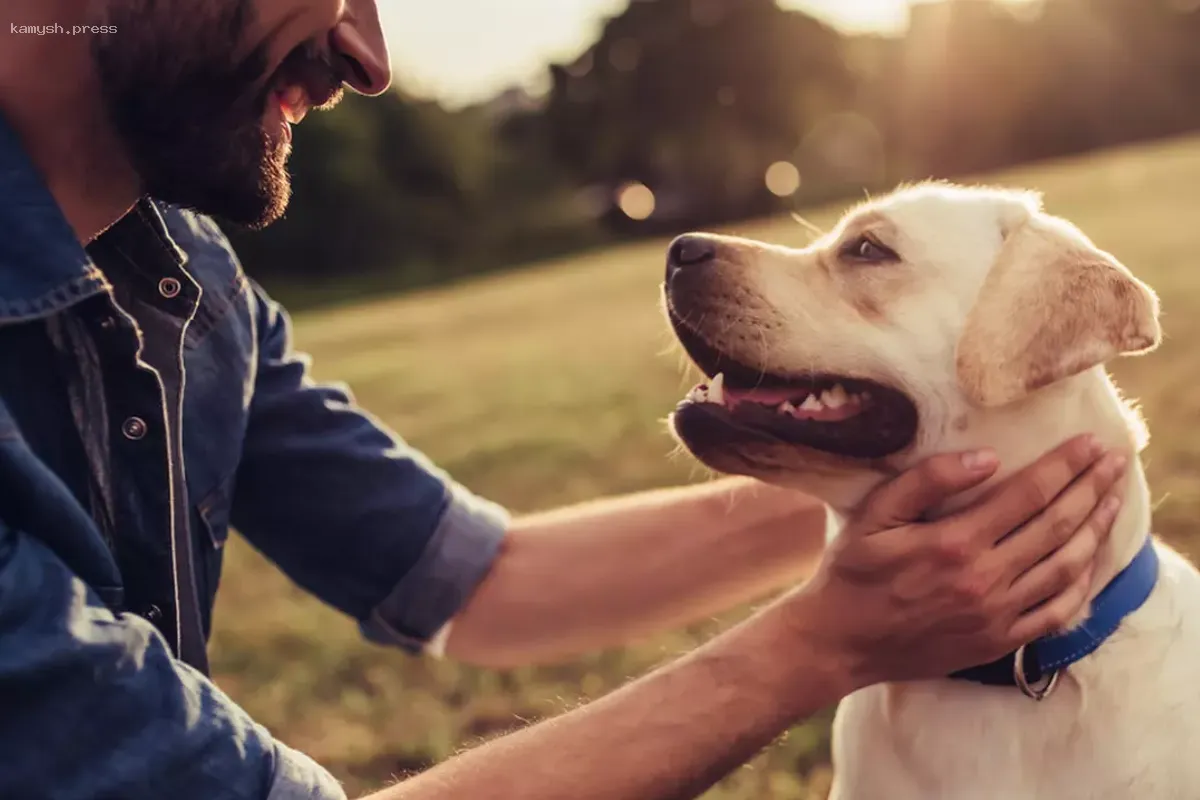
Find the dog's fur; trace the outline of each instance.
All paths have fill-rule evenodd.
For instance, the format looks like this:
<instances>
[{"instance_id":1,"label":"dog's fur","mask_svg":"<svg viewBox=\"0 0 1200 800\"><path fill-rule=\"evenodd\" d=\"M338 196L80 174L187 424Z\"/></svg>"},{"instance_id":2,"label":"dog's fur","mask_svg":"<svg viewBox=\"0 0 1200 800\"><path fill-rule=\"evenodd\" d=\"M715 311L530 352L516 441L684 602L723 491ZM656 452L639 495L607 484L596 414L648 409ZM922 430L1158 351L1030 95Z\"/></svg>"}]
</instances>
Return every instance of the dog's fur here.
<instances>
[{"instance_id":1,"label":"dog's fur","mask_svg":"<svg viewBox=\"0 0 1200 800\"><path fill-rule=\"evenodd\" d=\"M925 183L864 204L847 215L833 232L801 251L739 239L715 236L716 254L695 332L720 351L765 371L783 375L818 372L867 378L904 391L920 412L916 440L889 458L859 461L797 447L760 442L682 442L710 467L804 490L824 500L839 515L849 514L878 483L934 453L993 447L1004 465L997 481L1074 435L1092 432L1106 445L1134 455L1125 480L1125 502L1095 578L1093 596L1133 559L1150 529L1150 499L1142 466L1136 457L1147 441L1141 417L1120 395L1102 365L1113 358L1152 350L1161 339L1158 298L1111 255L1101 251L1074 225L1045 213L1035 194ZM883 685L854 694L841 705L834 728L835 799L884 800L1063 798L1197 798L1200 786L1200 572L1160 542L1161 576L1152 597L1094 654L1066 670L1055 692L1040 705L1015 690L954 681ZM865 231L899 255L897 263L848 264L842 248ZM984 486L936 513L948 513L986 490Z\"/></svg>"}]
</instances>

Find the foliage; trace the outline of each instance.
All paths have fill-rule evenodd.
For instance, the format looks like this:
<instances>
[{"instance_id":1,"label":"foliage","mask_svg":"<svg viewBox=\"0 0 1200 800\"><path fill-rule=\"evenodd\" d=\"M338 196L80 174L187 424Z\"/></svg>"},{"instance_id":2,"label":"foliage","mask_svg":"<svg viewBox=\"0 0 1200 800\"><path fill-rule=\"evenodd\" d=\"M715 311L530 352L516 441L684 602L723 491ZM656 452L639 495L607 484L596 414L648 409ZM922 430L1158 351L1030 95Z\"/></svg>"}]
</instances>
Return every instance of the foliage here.
<instances>
[{"instance_id":1,"label":"foliage","mask_svg":"<svg viewBox=\"0 0 1200 800\"><path fill-rule=\"evenodd\" d=\"M549 66L550 93L537 99L515 89L477 107L453 110L396 92L379 99L350 98L339 110L311 118L298 130L293 164L296 192L289 218L262 234L237 234L237 243L251 272L279 294L309 303L343 299L360 291L424 286L623 239L733 221L791 206L858 194L905 179L955 175L1175 134L1200 126L1200 4L1192 0L951 0L913 5L911 27L903 37L847 36L770 0L630 0L628 8L605 24L596 42L571 63ZM656 194L655 213L640 223L622 214L614 198L629 181L645 184ZM763 175L777 160L794 163L803 179L798 193L781 200L767 191Z\"/></svg>"}]
</instances>

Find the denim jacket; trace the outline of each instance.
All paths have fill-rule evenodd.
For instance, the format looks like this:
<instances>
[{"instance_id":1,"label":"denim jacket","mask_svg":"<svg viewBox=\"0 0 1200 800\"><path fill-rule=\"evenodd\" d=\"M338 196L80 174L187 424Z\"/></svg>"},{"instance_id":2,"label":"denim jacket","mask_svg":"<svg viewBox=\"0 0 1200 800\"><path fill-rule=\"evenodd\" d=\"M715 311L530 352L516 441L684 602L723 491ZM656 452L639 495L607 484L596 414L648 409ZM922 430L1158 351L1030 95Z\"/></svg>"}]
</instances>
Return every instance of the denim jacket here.
<instances>
[{"instance_id":1,"label":"denim jacket","mask_svg":"<svg viewBox=\"0 0 1200 800\"><path fill-rule=\"evenodd\" d=\"M203 658L225 541L232 525L302 588L358 621L368 639L420 652L463 605L498 553L508 519L504 510L469 493L357 406L347 389L314 384L305 358L293 351L288 317L243 271L216 224L193 213L146 199L86 249L82 247L11 129L0 116L0 752L0 797L27 800L342 798L344 794L329 774L258 726L205 676Z\"/></svg>"}]
</instances>

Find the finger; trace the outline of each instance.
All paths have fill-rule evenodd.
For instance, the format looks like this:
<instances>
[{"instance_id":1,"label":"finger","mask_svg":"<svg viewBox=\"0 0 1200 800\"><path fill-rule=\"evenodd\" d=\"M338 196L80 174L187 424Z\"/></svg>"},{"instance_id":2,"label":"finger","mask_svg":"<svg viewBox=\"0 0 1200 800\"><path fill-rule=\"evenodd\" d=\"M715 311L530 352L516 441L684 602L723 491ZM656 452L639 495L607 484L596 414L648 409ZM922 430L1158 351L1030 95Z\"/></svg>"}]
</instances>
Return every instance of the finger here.
<instances>
[{"instance_id":1,"label":"finger","mask_svg":"<svg viewBox=\"0 0 1200 800\"><path fill-rule=\"evenodd\" d=\"M1127 462L1120 454L1109 454L1091 468L1056 499L1051 506L998 544L992 551L1004 566L1005 573L1014 579L1034 568L1057 551L1072 542L1089 523L1095 523L1098 510L1113 511L1119 510L1121 498L1110 496L1114 486L1124 474ZM1108 520L1107 527L1097 532L1104 538L1110 532L1112 520ZM1100 509L1099 505L1116 502L1116 509Z\"/></svg>"},{"instance_id":2,"label":"finger","mask_svg":"<svg viewBox=\"0 0 1200 800\"><path fill-rule=\"evenodd\" d=\"M1093 571L1090 566L1079 578L1062 592L1040 607L1028 612L1017 619L1011 627L1009 633L1009 650L1015 649L1043 637L1060 631L1083 612L1088 602Z\"/></svg>"},{"instance_id":3,"label":"finger","mask_svg":"<svg viewBox=\"0 0 1200 800\"><path fill-rule=\"evenodd\" d=\"M1007 596L1014 609L1022 613L1041 605L1066 591L1084 575L1094 568L1096 556L1107 539L1121 505L1119 497L1110 494L1094 511L1083 526L1061 548L1022 574L1013 582Z\"/></svg>"},{"instance_id":4,"label":"finger","mask_svg":"<svg viewBox=\"0 0 1200 800\"><path fill-rule=\"evenodd\" d=\"M1077 478L1104 454L1104 448L1091 435L1070 440L1049 453L1030 466L1010 477L981 502L960 513L960 517L981 541L994 544L1041 512Z\"/></svg>"},{"instance_id":5,"label":"finger","mask_svg":"<svg viewBox=\"0 0 1200 800\"><path fill-rule=\"evenodd\" d=\"M924 461L872 492L864 503L856 530L869 534L901 526L918 520L924 512L957 494L980 484L995 474L999 466L998 458L990 449L965 453L936 455Z\"/></svg>"}]
</instances>

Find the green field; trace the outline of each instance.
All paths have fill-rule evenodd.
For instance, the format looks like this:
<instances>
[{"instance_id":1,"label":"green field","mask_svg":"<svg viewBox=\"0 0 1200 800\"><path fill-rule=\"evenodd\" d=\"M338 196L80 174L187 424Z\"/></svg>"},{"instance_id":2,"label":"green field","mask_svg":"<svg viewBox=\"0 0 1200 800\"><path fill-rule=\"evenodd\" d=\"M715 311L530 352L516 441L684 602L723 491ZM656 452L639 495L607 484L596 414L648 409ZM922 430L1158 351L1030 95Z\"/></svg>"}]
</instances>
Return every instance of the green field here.
<instances>
[{"instance_id":1,"label":"green field","mask_svg":"<svg viewBox=\"0 0 1200 800\"><path fill-rule=\"evenodd\" d=\"M625 491L702 479L704 474L674 452L662 420L689 383L656 307L665 242L651 242L548 264L445 291L410 295L297 318L299 345L314 355L318 378L349 382L361 402L470 487L520 512ZM344 780L352 796L429 765L486 737L601 695L703 639L738 616L557 668L490 673L447 663L429 663L359 642L355 626L303 595L239 540L231 548L214 640L214 667L219 684L284 741L311 754ZM1200 411L1200 277L1200 140L1182 140L989 176L988 181L1044 190L1049 211L1069 217L1157 289L1164 301L1167 341L1158 354L1117 364L1114 370L1127 393L1141 399L1154 437L1147 457L1160 534L1200 556L1200 537L1189 533L1200 514L1200 433L1192 436ZM710 798L820 798L827 783L827 723L823 720L795 729L785 740L709 794ZM805 244L805 229L785 219L744 226L735 232L785 243ZM817 224L829 225L839 208L805 212Z\"/></svg>"}]
</instances>

